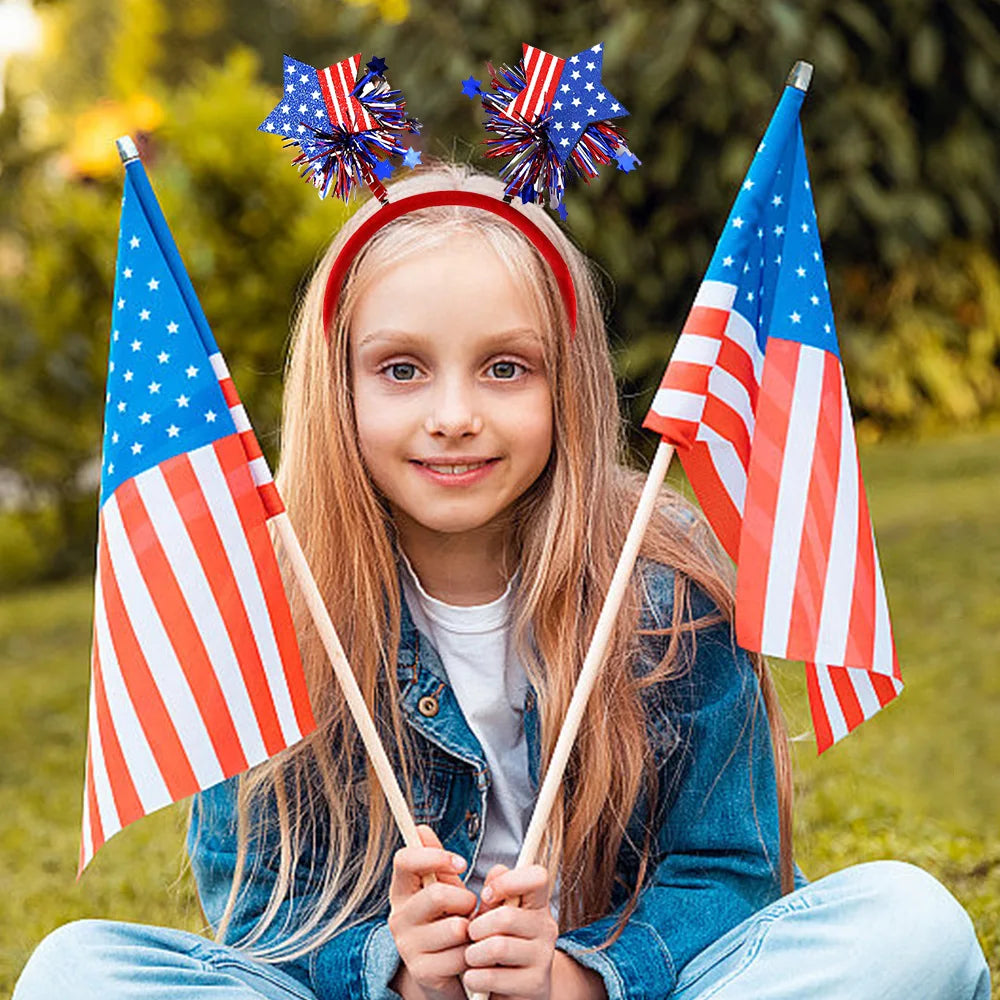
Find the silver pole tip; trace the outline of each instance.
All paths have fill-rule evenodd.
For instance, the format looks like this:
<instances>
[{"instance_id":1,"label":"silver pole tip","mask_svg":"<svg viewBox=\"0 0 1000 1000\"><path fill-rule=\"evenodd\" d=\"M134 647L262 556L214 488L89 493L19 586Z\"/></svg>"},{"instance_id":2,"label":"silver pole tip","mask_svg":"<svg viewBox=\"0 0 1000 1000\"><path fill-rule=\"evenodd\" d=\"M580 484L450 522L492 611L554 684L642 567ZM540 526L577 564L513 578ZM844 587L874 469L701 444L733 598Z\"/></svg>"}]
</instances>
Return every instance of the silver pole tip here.
<instances>
[{"instance_id":1,"label":"silver pole tip","mask_svg":"<svg viewBox=\"0 0 1000 1000\"><path fill-rule=\"evenodd\" d=\"M123 163L127 163L140 157L134 141L128 134L115 140L117 149Z\"/></svg>"},{"instance_id":2,"label":"silver pole tip","mask_svg":"<svg viewBox=\"0 0 1000 1000\"><path fill-rule=\"evenodd\" d=\"M787 78L786 85L796 87L804 92L808 90L811 80L813 72L813 65L807 61L797 60Z\"/></svg>"}]
</instances>

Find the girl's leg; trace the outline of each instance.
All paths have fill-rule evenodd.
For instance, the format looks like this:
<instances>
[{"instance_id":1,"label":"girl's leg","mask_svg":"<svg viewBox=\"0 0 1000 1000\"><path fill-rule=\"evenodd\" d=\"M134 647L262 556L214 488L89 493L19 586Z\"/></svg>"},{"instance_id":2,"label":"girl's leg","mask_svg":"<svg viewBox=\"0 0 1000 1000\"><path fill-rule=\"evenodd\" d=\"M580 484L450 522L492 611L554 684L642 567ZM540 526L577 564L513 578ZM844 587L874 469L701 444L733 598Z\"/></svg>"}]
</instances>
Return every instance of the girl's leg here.
<instances>
[{"instance_id":1,"label":"girl's leg","mask_svg":"<svg viewBox=\"0 0 1000 1000\"><path fill-rule=\"evenodd\" d=\"M990 1000L990 974L970 918L946 888L919 867L896 861L877 861L846 868L791 893L749 918L691 960L682 970L670 1000L800 1000L820 997L830 1000Z\"/></svg>"},{"instance_id":2,"label":"girl's leg","mask_svg":"<svg viewBox=\"0 0 1000 1000\"><path fill-rule=\"evenodd\" d=\"M315 1000L314 994L294 978L271 966L251 959L239 951L188 932L150 926L99 920L82 920L62 926L43 939L27 963L15 987L12 1000L113 1000L124 998L134 1000L262 1000Z\"/></svg>"}]
</instances>

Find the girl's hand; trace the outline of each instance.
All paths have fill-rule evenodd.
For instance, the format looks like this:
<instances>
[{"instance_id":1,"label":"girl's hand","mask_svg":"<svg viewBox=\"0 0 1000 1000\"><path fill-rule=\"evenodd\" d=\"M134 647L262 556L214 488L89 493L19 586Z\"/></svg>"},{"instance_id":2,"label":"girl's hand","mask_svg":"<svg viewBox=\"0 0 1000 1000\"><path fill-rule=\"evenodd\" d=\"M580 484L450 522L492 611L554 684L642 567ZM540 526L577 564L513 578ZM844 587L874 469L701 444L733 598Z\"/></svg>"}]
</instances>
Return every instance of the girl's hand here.
<instances>
[{"instance_id":1,"label":"girl's hand","mask_svg":"<svg viewBox=\"0 0 1000 1000\"><path fill-rule=\"evenodd\" d=\"M468 969L463 978L466 987L473 992L489 992L493 1000L549 1000L552 993L552 974L558 926L550 910L550 887L548 873L544 867L537 865L511 870L499 864L489 872L484 883L481 912L468 924L468 934L474 943L465 948L465 959ZM502 905L505 899L519 899L520 907Z\"/></svg>"},{"instance_id":2,"label":"girl's hand","mask_svg":"<svg viewBox=\"0 0 1000 1000\"><path fill-rule=\"evenodd\" d=\"M468 940L468 917L476 906L476 896L464 886L457 874L467 866L464 859L443 849L440 842L429 826L418 826L423 848L404 847L395 854L390 892L390 913L388 924L403 963L390 986L408 1000L465 1000L465 995L458 977L466 968L464 955ZM438 881L426 887L422 885L423 878L432 872Z\"/></svg>"}]
</instances>

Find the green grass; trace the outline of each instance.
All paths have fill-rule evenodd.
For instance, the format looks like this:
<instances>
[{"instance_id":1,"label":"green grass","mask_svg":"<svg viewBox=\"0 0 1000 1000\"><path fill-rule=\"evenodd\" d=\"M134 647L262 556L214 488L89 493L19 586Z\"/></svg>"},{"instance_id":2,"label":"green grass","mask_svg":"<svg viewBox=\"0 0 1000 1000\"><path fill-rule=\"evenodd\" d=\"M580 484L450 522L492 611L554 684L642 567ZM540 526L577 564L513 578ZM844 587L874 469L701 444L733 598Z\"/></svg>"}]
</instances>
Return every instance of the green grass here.
<instances>
[{"instance_id":1,"label":"green grass","mask_svg":"<svg viewBox=\"0 0 1000 1000\"><path fill-rule=\"evenodd\" d=\"M995 738L1000 678L995 648L1000 626L1000 536L996 511L1000 498L1000 434L993 433L919 444L888 443L867 449L862 457L906 688L901 698L818 759L811 739L802 666L778 663L774 669L792 733L806 737L796 743L796 858L812 880L856 862L891 857L919 863L941 879L970 911L994 973L994 998L1000 998L1000 834L996 823L1000 789L1000 740ZM0 599L0 776L0 996L6 995L35 943L57 925L80 916L100 916L201 930L202 920L182 851L183 805L159 812L120 833L100 853L79 882L75 882L85 733L92 583L88 580Z\"/></svg>"}]
</instances>

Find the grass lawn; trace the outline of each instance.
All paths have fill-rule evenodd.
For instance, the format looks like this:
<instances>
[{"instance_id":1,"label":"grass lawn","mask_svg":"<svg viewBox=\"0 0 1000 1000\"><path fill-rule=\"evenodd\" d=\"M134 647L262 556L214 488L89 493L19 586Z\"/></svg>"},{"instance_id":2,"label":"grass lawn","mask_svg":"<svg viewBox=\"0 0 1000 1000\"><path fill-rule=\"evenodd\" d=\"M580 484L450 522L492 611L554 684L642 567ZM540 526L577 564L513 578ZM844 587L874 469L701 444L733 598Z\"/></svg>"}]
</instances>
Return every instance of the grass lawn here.
<instances>
[{"instance_id":1,"label":"grass lawn","mask_svg":"<svg viewBox=\"0 0 1000 1000\"><path fill-rule=\"evenodd\" d=\"M930 870L950 888L972 915L994 973L994 998L1000 998L1000 740L995 736L1000 690L996 637L1000 634L1000 535L996 506L1000 501L1000 434L992 433L917 444L891 443L867 449L862 458L906 687L902 697L844 741L817 759L810 729L801 664L774 665L794 743L797 778L796 854L802 868L812 880L851 863L889 857L912 861ZM0 776L0 968L0 996L8 996L18 971L39 939L57 925L78 917L99 916L200 929L202 922L182 850L184 805L165 810L121 832L101 851L79 883L75 880L85 735L92 582L88 580L0 598Z\"/></svg>"}]
</instances>

